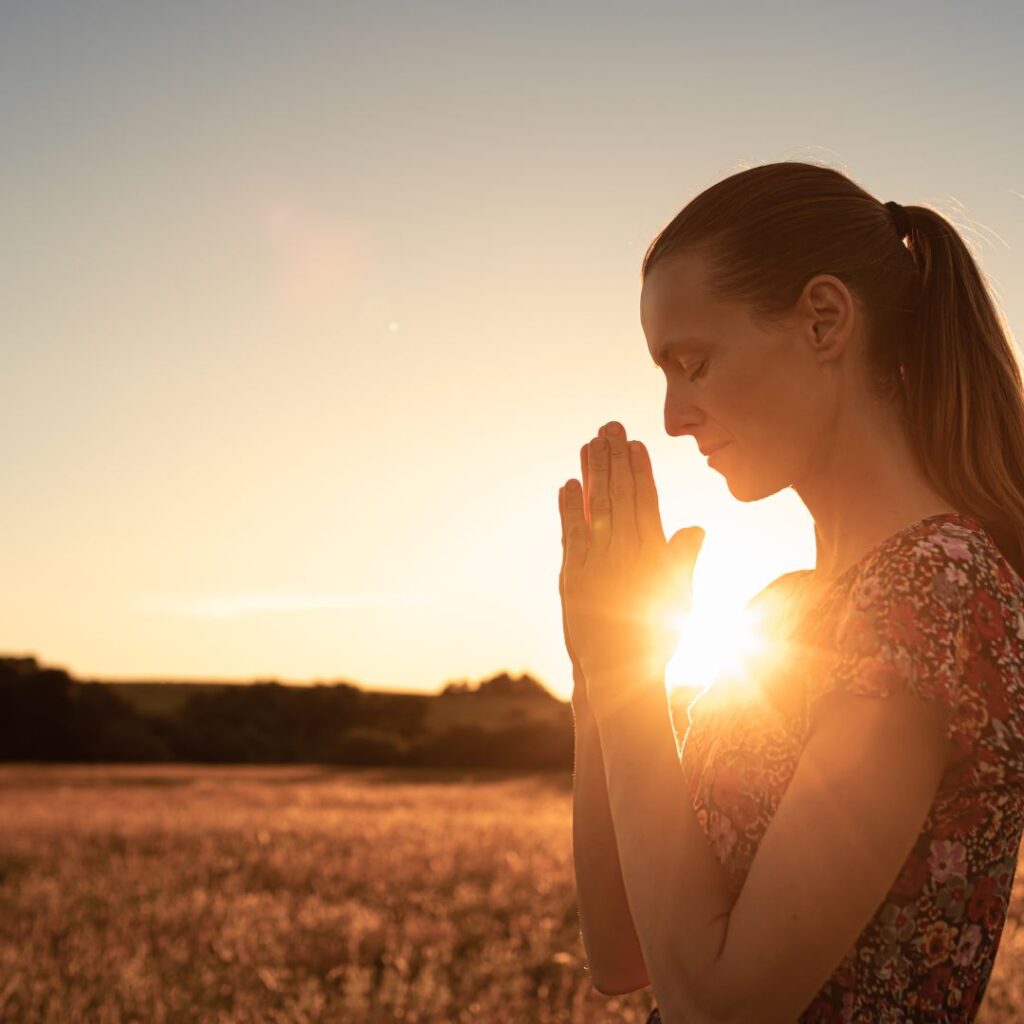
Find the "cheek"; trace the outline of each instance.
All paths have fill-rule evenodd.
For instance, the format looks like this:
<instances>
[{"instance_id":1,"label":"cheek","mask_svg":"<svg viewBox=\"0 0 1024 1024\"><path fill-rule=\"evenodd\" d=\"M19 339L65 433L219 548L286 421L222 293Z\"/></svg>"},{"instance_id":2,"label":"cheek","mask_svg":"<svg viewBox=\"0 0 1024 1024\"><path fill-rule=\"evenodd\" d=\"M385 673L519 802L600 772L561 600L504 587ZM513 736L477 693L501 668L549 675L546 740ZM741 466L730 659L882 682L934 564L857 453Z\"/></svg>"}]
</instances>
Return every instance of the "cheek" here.
<instances>
[{"instance_id":1,"label":"cheek","mask_svg":"<svg viewBox=\"0 0 1024 1024\"><path fill-rule=\"evenodd\" d=\"M771 430L788 402L783 384L770 366L753 365L748 361L729 368L717 381L710 396L714 407L729 426L739 431L756 431Z\"/></svg>"},{"instance_id":2,"label":"cheek","mask_svg":"<svg viewBox=\"0 0 1024 1024\"><path fill-rule=\"evenodd\" d=\"M720 422L725 433L736 441L745 458L735 465L742 465L755 476L754 489L773 494L781 482L799 475L817 430L816 426L814 381L792 368L767 363L759 366L746 366L721 381L721 386L707 410Z\"/></svg>"}]
</instances>

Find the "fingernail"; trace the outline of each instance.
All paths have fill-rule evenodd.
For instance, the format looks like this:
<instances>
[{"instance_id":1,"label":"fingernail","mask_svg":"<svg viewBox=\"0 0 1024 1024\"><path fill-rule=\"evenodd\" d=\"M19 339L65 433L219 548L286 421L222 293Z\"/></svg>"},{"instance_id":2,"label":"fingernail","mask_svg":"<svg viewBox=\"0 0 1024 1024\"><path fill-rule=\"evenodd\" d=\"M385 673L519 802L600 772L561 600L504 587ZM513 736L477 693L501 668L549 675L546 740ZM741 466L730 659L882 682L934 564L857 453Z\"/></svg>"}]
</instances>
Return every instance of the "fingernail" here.
<instances>
[{"instance_id":1,"label":"fingernail","mask_svg":"<svg viewBox=\"0 0 1024 1024\"><path fill-rule=\"evenodd\" d=\"M613 436L621 436L623 432L622 426L617 421L612 421L607 424L605 428L608 433Z\"/></svg>"}]
</instances>

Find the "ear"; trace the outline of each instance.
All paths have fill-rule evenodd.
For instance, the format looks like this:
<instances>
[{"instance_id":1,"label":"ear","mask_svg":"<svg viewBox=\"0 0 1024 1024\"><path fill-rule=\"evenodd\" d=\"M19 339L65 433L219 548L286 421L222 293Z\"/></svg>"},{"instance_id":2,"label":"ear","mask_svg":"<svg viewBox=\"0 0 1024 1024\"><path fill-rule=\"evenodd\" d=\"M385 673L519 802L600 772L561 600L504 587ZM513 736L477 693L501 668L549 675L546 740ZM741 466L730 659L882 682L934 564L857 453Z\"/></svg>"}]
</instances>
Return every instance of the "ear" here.
<instances>
[{"instance_id":1,"label":"ear","mask_svg":"<svg viewBox=\"0 0 1024 1024\"><path fill-rule=\"evenodd\" d=\"M811 278L804 288L799 305L804 317L808 340L817 357L824 360L833 360L845 351L858 318L858 307L856 301L844 282L834 275L820 274Z\"/></svg>"}]
</instances>

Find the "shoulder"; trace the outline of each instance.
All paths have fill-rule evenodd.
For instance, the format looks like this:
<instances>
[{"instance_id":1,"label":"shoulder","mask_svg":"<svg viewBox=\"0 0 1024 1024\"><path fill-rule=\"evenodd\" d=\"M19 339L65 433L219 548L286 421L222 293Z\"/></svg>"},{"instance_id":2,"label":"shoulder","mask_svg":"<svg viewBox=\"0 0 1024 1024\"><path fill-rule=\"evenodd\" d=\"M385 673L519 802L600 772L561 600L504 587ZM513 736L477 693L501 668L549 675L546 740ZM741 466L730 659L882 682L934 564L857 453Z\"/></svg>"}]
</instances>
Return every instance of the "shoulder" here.
<instances>
[{"instance_id":1,"label":"shoulder","mask_svg":"<svg viewBox=\"0 0 1024 1024\"><path fill-rule=\"evenodd\" d=\"M1024 582L995 545L984 526L972 516L957 512L938 516L930 516L909 525L875 548L864 561L863 568L857 575L857 583L868 581L889 584L894 590L910 590L911 586L933 581L940 572L946 580L964 585L972 581L988 585L1016 584L1017 589L1024 587Z\"/></svg>"},{"instance_id":2,"label":"shoulder","mask_svg":"<svg viewBox=\"0 0 1024 1024\"><path fill-rule=\"evenodd\" d=\"M898 663L905 673L912 661L920 662L919 670L929 665L932 671L955 672L961 660L963 632L973 626L976 608L982 604L993 617L1002 618L1016 614L1020 597L999 590L1004 567L1009 568L980 522L958 513L928 518L913 524L877 545L852 572L834 611L833 627L836 645L845 652L876 656L884 651L886 664Z\"/></svg>"},{"instance_id":3,"label":"shoulder","mask_svg":"<svg viewBox=\"0 0 1024 1024\"><path fill-rule=\"evenodd\" d=\"M1024 582L1000 552L981 522L965 513L923 519L909 526L875 548L854 575L850 591L851 603L856 607L874 606L879 610L897 605L905 610L916 609L920 614L946 617L962 614L983 593L995 597L1000 594L1011 603L1018 602L1024 593Z\"/></svg>"},{"instance_id":4,"label":"shoulder","mask_svg":"<svg viewBox=\"0 0 1024 1024\"><path fill-rule=\"evenodd\" d=\"M774 579L749 599L746 606L748 610L756 609L766 602L789 592L805 579L812 570L802 569L787 572Z\"/></svg>"},{"instance_id":5,"label":"shoulder","mask_svg":"<svg viewBox=\"0 0 1024 1024\"><path fill-rule=\"evenodd\" d=\"M1010 699L1024 661L1024 583L978 521L960 514L916 523L874 550L854 575L821 641L821 676L813 684L814 699L835 692L888 697L901 690L945 707L947 735L968 754L979 740L989 717L1009 717L1003 709L1017 702Z\"/></svg>"}]
</instances>

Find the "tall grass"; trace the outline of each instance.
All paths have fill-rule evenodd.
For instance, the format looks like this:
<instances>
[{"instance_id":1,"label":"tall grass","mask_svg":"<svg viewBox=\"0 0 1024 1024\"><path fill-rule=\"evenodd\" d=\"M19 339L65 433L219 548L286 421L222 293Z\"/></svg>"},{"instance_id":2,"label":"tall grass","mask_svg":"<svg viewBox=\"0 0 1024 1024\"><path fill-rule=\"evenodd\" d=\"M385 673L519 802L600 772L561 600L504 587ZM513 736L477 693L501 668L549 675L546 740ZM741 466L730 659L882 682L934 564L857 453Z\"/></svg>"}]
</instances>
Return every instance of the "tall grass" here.
<instances>
[{"instance_id":1,"label":"tall grass","mask_svg":"<svg viewBox=\"0 0 1024 1024\"><path fill-rule=\"evenodd\" d=\"M562 773L519 776L304 768L88 767L0 767L0 1020L7 1022L286 1022L546 1024L550 1022L643 1022L653 1001L650 989L622 997L604 997L592 988L584 965L573 886L571 846L571 779ZM1023 895L1020 878L981 1023L1019 1021L1024 975L1024 933L1018 928Z\"/></svg>"}]
</instances>

